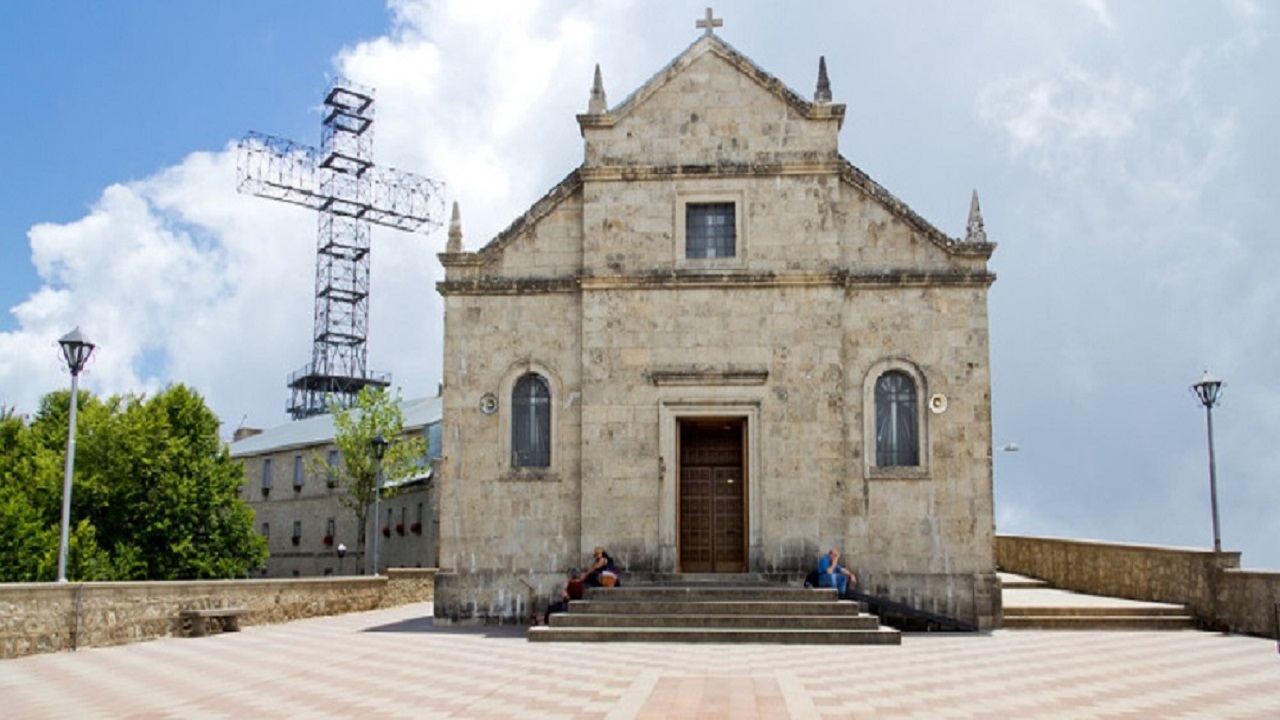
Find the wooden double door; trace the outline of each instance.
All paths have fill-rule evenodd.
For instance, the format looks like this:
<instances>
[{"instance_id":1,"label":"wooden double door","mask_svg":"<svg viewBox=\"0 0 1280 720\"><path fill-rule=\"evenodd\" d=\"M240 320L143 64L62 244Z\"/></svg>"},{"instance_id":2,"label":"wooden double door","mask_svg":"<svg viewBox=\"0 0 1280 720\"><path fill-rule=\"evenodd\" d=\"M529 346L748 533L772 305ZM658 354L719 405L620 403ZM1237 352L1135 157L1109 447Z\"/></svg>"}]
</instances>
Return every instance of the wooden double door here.
<instances>
[{"instance_id":1,"label":"wooden double door","mask_svg":"<svg viewBox=\"0 0 1280 720\"><path fill-rule=\"evenodd\" d=\"M747 524L746 422L744 418L680 420L678 520L680 572L745 572L747 568Z\"/></svg>"}]
</instances>

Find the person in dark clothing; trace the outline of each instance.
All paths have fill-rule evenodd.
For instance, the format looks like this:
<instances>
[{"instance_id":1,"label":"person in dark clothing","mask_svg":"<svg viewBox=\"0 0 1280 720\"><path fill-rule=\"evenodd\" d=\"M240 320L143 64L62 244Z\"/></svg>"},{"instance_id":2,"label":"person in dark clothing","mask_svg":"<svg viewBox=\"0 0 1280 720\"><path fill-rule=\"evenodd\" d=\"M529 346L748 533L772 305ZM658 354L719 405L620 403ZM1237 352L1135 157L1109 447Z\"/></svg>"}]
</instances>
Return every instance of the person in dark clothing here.
<instances>
[{"instance_id":1,"label":"person in dark clothing","mask_svg":"<svg viewBox=\"0 0 1280 720\"><path fill-rule=\"evenodd\" d=\"M579 571L576 567L568 572L568 580L560 600L549 605L543 618L535 618L535 624L549 624L549 619L552 614L557 613L568 612L570 601L582 599L585 591L584 584L579 578Z\"/></svg>"},{"instance_id":2,"label":"person in dark clothing","mask_svg":"<svg viewBox=\"0 0 1280 720\"><path fill-rule=\"evenodd\" d=\"M594 559L591 567L579 578L586 587L610 587L618 585L618 574L613 560L602 546L597 546L593 552Z\"/></svg>"}]
</instances>

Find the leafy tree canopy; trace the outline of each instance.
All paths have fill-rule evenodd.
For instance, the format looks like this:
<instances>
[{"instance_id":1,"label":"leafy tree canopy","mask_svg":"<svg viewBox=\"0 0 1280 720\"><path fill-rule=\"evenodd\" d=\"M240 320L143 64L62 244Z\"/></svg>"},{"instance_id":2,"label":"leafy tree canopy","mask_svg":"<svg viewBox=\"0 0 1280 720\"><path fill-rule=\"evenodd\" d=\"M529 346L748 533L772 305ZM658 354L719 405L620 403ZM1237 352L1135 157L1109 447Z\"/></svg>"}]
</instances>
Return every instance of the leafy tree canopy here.
<instances>
[{"instance_id":1,"label":"leafy tree canopy","mask_svg":"<svg viewBox=\"0 0 1280 720\"><path fill-rule=\"evenodd\" d=\"M334 442L342 455L337 467L330 465L327 459L317 454L312 457L311 466L335 479L344 492L340 497L343 505L352 512L358 527L370 531L369 517L374 501L374 491L377 474L377 463L373 450L373 439L380 435L388 442L382 462L383 481L403 478L423 470L427 461L427 444L423 438L406 436L403 429L404 422L400 396L372 386L367 386L360 391L353 406L348 408L335 405L330 408L335 428ZM362 534L357 541L359 553L364 548L367 538ZM384 488L381 495L384 499L395 493Z\"/></svg>"},{"instance_id":2,"label":"leafy tree canopy","mask_svg":"<svg viewBox=\"0 0 1280 720\"><path fill-rule=\"evenodd\" d=\"M253 512L238 496L244 480L242 465L232 460L218 435L219 421L197 393L177 384L153 396L127 395L101 399L83 391L78 396L76 453L67 576L72 580L159 580L243 577L266 561L266 542L253 529ZM64 390L45 395L35 416L28 422L10 413L0 415L0 581L34 581L55 579L70 393Z\"/></svg>"}]
</instances>

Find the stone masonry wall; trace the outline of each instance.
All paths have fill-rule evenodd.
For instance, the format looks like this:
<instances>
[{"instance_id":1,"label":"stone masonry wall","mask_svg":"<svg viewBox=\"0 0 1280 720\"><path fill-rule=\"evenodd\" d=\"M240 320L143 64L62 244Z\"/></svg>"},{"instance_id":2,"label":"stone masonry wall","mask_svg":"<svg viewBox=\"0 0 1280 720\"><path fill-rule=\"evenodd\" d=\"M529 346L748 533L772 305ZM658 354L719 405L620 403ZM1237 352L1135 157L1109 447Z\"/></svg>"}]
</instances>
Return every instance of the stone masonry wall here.
<instances>
[{"instance_id":1,"label":"stone masonry wall","mask_svg":"<svg viewBox=\"0 0 1280 720\"><path fill-rule=\"evenodd\" d=\"M25 583L0 585L0 659L84 647L116 645L181 634L180 610L222 607L245 607L249 611L239 619L242 625L272 624L310 617L341 614L434 600L434 569L391 570L383 577L251 580L93 583Z\"/></svg>"}]
</instances>

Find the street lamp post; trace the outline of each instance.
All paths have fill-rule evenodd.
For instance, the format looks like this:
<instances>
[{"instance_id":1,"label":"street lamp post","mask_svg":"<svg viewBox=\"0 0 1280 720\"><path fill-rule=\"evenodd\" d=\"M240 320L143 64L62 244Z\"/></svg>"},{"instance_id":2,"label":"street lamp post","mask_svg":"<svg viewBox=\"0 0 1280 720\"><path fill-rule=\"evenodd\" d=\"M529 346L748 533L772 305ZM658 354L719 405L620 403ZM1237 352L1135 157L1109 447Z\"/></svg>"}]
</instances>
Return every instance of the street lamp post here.
<instances>
[{"instance_id":1,"label":"street lamp post","mask_svg":"<svg viewBox=\"0 0 1280 720\"><path fill-rule=\"evenodd\" d=\"M379 433L371 442L376 464L375 489L375 501L373 529L372 575L378 575L378 566L380 525L380 489L382 482L382 461L389 442Z\"/></svg>"},{"instance_id":2,"label":"street lamp post","mask_svg":"<svg viewBox=\"0 0 1280 720\"><path fill-rule=\"evenodd\" d=\"M335 551L340 563L339 572L339 576L343 575L343 561L347 552L347 548L344 543L339 542L336 547Z\"/></svg>"},{"instance_id":3,"label":"street lamp post","mask_svg":"<svg viewBox=\"0 0 1280 720\"><path fill-rule=\"evenodd\" d=\"M1201 380L1190 387L1206 410L1206 416L1209 458L1209 471L1214 549L1215 553L1221 552L1221 545L1219 519L1216 486L1216 468L1214 446L1212 416L1212 409L1220 397L1223 382L1213 376L1206 370Z\"/></svg>"},{"instance_id":4,"label":"street lamp post","mask_svg":"<svg viewBox=\"0 0 1280 720\"><path fill-rule=\"evenodd\" d=\"M95 347L80 331L78 327L58 340L63 355L71 374L71 388L68 424L69 428L64 471L64 481L57 577L57 582L66 582L66 565L68 552L70 512L74 463L78 390L78 376L84 367Z\"/></svg>"}]
</instances>

